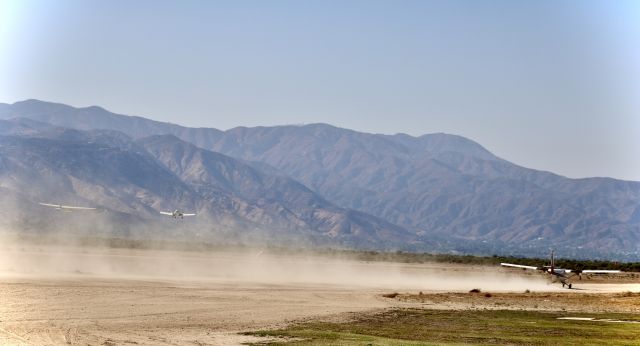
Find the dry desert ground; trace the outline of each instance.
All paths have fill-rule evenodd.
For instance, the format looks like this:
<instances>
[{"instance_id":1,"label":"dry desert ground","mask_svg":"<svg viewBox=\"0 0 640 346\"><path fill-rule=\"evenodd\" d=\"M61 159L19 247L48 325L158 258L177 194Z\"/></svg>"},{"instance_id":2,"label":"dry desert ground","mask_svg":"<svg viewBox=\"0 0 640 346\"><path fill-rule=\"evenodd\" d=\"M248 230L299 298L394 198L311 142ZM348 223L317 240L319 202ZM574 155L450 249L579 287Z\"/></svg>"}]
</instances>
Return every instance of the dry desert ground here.
<instances>
[{"instance_id":1,"label":"dry desert ground","mask_svg":"<svg viewBox=\"0 0 640 346\"><path fill-rule=\"evenodd\" d=\"M340 320L359 313L373 312L392 307L426 307L432 309L552 309L640 312L639 299L624 300L625 292L640 292L638 279L619 282L585 280L574 285L579 289L567 291L540 275L527 275L498 268L434 263L412 264L355 261L346 259L266 254L259 250L202 252L63 247L13 246L1 249L0 256L0 345L232 345L261 340L238 332L281 327L293 322L309 320ZM491 298L467 293L474 288L491 293ZM392 292L401 293L393 298L383 296ZM611 298L617 303L606 303Z\"/></svg>"}]
</instances>

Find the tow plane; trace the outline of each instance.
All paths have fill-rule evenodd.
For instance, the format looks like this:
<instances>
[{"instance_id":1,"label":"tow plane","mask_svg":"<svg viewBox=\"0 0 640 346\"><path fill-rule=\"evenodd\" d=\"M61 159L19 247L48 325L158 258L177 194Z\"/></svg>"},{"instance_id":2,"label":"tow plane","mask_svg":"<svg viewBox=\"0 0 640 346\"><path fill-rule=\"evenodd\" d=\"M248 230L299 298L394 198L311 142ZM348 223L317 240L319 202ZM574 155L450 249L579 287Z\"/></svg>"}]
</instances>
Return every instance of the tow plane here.
<instances>
[{"instance_id":1,"label":"tow plane","mask_svg":"<svg viewBox=\"0 0 640 346\"><path fill-rule=\"evenodd\" d=\"M196 214L194 213L185 213L182 211L178 209L177 209L172 212L169 212L161 211L160 214L170 216L174 218L175 219L179 218L183 219L186 216L196 216Z\"/></svg>"},{"instance_id":2,"label":"tow plane","mask_svg":"<svg viewBox=\"0 0 640 346\"><path fill-rule=\"evenodd\" d=\"M40 205L54 208L57 210L68 212L82 210L96 210L97 208L88 207L70 206L65 205L57 204L44 203L40 202Z\"/></svg>"},{"instance_id":3,"label":"tow plane","mask_svg":"<svg viewBox=\"0 0 640 346\"><path fill-rule=\"evenodd\" d=\"M554 251L552 249L550 256L550 265L539 267L506 263L501 263L502 267L519 268L527 270L536 270L544 272L555 278L562 283L562 287L568 287L568 289L572 289L572 284L571 279L577 276L581 279L582 278L581 274L601 274L620 273L620 270L578 270L564 269L555 267Z\"/></svg>"}]
</instances>

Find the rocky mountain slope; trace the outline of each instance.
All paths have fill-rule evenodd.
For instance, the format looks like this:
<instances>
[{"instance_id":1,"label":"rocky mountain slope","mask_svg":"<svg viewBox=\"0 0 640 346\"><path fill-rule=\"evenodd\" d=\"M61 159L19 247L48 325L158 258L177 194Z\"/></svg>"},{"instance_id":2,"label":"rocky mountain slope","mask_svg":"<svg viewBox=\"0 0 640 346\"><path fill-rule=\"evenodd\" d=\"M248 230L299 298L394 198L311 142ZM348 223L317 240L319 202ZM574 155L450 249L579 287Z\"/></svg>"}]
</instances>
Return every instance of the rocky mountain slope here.
<instances>
[{"instance_id":1,"label":"rocky mountain slope","mask_svg":"<svg viewBox=\"0 0 640 346\"><path fill-rule=\"evenodd\" d=\"M145 238L157 230L161 236L183 239L196 236L206 241L249 242L307 245L320 244L340 246L395 249L404 248L416 240L415 235L399 227L364 213L337 207L291 178L264 173L236 159L195 147L170 135L157 136L134 141L122 133L111 130L78 131L52 126L37 122L18 119L0 122L0 182L4 193L3 220L11 226L50 229L90 230ZM104 212L74 213L73 217L59 216L37 202L84 205L96 207ZM158 211L176 208L197 211L197 218L180 222L161 216ZM56 222L47 223L51 216Z\"/></svg>"},{"instance_id":2,"label":"rocky mountain slope","mask_svg":"<svg viewBox=\"0 0 640 346\"><path fill-rule=\"evenodd\" d=\"M492 250L511 249L539 251L553 247L573 255L589 252L608 253L612 252L630 256L640 256L640 183L606 178L570 179L551 173L520 167L497 157L478 144L463 137L444 134L430 134L422 136L367 134L323 124L247 128L241 127L222 132L214 129L191 129L151 121L143 118L118 115L93 107L79 109L32 100L0 107L0 118L25 117L64 126L87 129L119 129L136 138L152 135L172 134L201 148L215 151L247 162L254 168L290 176L335 205L369 214L412 231L421 243L436 239L451 240L446 249L465 244L464 250L489 246Z\"/></svg>"},{"instance_id":3,"label":"rocky mountain slope","mask_svg":"<svg viewBox=\"0 0 640 346\"><path fill-rule=\"evenodd\" d=\"M453 236L461 239L493 242L497 240L509 244L529 244L534 247L603 248L635 252L640 247L640 183L603 178L571 179L514 165L493 155L476 143L458 136L439 134L427 135L416 138L404 135L389 136L368 134L318 124L299 127L241 128L228 130L212 149L243 159L267 163L290 175L339 205L360 210L412 229L426 238L437 236Z\"/></svg>"}]
</instances>

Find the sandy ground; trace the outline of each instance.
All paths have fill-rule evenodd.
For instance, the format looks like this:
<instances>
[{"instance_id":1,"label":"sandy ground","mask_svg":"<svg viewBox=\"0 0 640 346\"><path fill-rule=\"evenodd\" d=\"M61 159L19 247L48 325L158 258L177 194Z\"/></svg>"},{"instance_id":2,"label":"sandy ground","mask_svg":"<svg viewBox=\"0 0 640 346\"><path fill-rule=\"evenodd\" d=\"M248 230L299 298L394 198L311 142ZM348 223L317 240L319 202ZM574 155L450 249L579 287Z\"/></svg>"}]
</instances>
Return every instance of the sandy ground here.
<instances>
[{"instance_id":1,"label":"sandy ground","mask_svg":"<svg viewBox=\"0 0 640 346\"><path fill-rule=\"evenodd\" d=\"M531 300L523 292L528 289L541 302L561 299L565 294L584 297L596 302L599 296L631 291L640 292L640 283L604 284L586 283L577 285L580 289L567 293L557 285L550 285L543 276L525 276L498 268L433 264L368 263L339 259L266 255L259 251L250 251L241 254L221 252L208 254L168 251L61 248L44 248L4 247L0 253L0 345L232 345L256 340L237 332L279 327L291 322L317 318L339 320L355 313L395 307L464 308L518 306L513 302ZM479 288L484 292L493 292L494 297L468 297L470 288ZM384 298L382 294L396 291L404 293L394 299ZM522 295L516 298L497 298L501 296ZM605 312L607 305L599 305ZM638 308L631 302L631 309Z\"/></svg>"}]
</instances>

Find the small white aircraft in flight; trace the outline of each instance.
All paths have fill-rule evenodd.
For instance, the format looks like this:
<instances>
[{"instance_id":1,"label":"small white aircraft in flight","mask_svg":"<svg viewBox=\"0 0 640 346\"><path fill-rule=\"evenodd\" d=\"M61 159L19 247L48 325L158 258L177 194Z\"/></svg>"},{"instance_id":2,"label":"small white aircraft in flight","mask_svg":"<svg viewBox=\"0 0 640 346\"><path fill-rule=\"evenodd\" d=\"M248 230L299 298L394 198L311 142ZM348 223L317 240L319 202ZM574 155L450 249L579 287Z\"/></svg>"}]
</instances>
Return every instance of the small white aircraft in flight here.
<instances>
[{"instance_id":1,"label":"small white aircraft in flight","mask_svg":"<svg viewBox=\"0 0 640 346\"><path fill-rule=\"evenodd\" d=\"M87 207L67 206L66 205L54 204L44 203L40 202L39 204L43 206L52 207L58 210L69 212L76 210L95 210L98 208Z\"/></svg>"},{"instance_id":2,"label":"small white aircraft in flight","mask_svg":"<svg viewBox=\"0 0 640 346\"><path fill-rule=\"evenodd\" d=\"M549 274L557 278L557 280L561 282L563 287L567 286L570 290L572 288L572 284L569 280L576 276L577 276L581 279L581 274L585 273L586 274L599 274L620 273L620 270L575 270L556 268L555 265L554 252L552 249L550 257L550 266L546 266L538 267L522 265L507 263L501 263L501 266L505 267L518 268L532 270L539 270Z\"/></svg>"},{"instance_id":3,"label":"small white aircraft in flight","mask_svg":"<svg viewBox=\"0 0 640 346\"><path fill-rule=\"evenodd\" d=\"M184 216L194 216L197 214L193 213L185 213L182 211L178 209L177 209L172 212L167 212L161 211L160 214L171 216L175 219L179 217L183 220Z\"/></svg>"}]
</instances>

